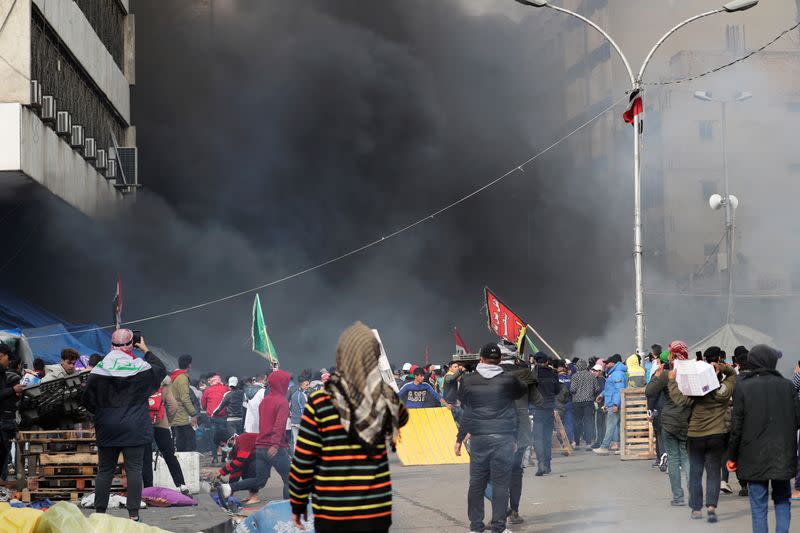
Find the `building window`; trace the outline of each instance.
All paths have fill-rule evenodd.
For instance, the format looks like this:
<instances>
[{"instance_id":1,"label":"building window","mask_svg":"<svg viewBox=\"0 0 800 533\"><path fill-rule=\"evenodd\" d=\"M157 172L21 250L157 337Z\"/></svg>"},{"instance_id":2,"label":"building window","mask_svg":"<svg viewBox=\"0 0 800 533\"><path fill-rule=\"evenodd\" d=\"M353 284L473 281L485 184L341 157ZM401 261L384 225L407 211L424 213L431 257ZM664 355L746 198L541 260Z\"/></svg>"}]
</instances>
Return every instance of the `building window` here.
<instances>
[{"instance_id":1,"label":"building window","mask_svg":"<svg viewBox=\"0 0 800 533\"><path fill-rule=\"evenodd\" d=\"M713 122L708 120L702 120L698 122L699 132L699 137L705 140L709 140L713 138Z\"/></svg>"}]
</instances>

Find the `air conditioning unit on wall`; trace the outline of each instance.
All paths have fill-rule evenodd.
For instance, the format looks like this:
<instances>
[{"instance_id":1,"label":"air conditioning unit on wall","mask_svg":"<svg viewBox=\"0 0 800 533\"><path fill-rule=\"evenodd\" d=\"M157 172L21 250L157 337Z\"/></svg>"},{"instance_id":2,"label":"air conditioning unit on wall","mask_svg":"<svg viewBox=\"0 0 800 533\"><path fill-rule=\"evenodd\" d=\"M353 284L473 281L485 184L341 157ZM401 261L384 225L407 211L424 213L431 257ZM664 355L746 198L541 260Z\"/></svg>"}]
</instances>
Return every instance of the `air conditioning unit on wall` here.
<instances>
[{"instance_id":1,"label":"air conditioning unit on wall","mask_svg":"<svg viewBox=\"0 0 800 533\"><path fill-rule=\"evenodd\" d=\"M109 158L107 168L105 173L105 177L110 180L116 180L117 174L117 160Z\"/></svg>"},{"instance_id":2,"label":"air conditioning unit on wall","mask_svg":"<svg viewBox=\"0 0 800 533\"><path fill-rule=\"evenodd\" d=\"M42 121L46 123L53 123L56 118L56 102L55 97L48 95L42 97L42 105L40 115Z\"/></svg>"},{"instance_id":3,"label":"air conditioning unit on wall","mask_svg":"<svg viewBox=\"0 0 800 533\"><path fill-rule=\"evenodd\" d=\"M83 155L86 160L91 161L95 160L97 157L96 139L90 137L85 139Z\"/></svg>"},{"instance_id":4,"label":"air conditioning unit on wall","mask_svg":"<svg viewBox=\"0 0 800 533\"><path fill-rule=\"evenodd\" d=\"M56 131L57 135L65 137L70 136L72 132L71 127L72 126L70 113L66 111L58 111L57 114L56 127Z\"/></svg>"},{"instance_id":5,"label":"air conditioning unit on wall","mask_svg":"<svg viewBox=\"0 0 800 533\"><path fill-rule=\"evenodd\" d=\"M31 100L30 107L38 109L42 107L42 88L40 83L36 80L31 80Z\"/></svg>"},{"instance_id":6,"label":"air conditioning unit on wall","mask_svg":"<svg viewBox=\"0 0 800 533\"><path fill-rule=\"evenodd\" d=\"M97 149L96 152L95 168L99 171L102 171L106 169L108 165L108 161L107 157L106 150L102 149Z\"/></svg>"},{"instance_id":7,"label":"air conditioning unit on wall","mask_svg":"<svg viewBox=\"0 0 800 533\"><path fill-rule=\"evenodd\" d=\"M81 150L84 146L84 131L83 126L79 125L73 125L71 129L71 133L70 144L73 149Z\"/></svg>"}]
</instances>

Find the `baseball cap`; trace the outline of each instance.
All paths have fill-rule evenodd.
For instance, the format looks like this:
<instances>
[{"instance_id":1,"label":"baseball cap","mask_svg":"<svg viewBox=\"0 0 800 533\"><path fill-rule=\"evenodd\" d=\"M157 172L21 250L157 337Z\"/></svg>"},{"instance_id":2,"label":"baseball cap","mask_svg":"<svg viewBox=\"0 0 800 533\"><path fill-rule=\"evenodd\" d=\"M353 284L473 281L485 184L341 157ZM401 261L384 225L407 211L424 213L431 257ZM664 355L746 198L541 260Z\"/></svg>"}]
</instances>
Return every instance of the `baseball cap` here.
<instances>
[{"instance_id":1,"label":"baseball cap","mask_svg":"<svg viewBox=\"0 0 800 533\"><path fill-rule=\"evenodd\" d=\"M404 363L402 367L402 371L408 371L410 370L412 366L411 363Z\"/></svg>"},{"instance_id":2,"label":"baseball cap","mask_svg":"<svg viewBox=\"0 0 800 533\"><path fill-rule=\"evenodd\" d=\"M234 387L238 386L238 378L235 376L230 376L228 380L228 386L230 387Z\"/></svg>"},{"instance_id":3,"label":"baseball cap","mask_svg":"<svg viewBox=\"0 0 800 533\"><path fill-rule=\"evenodd\" d=\"M485 345L484 345L480 352L480 356L484 358L491 359L501 359L501 351L499 347L496 343L490 343Z\"/></svg>"},{"instance_id":4,"label":"baseball cap","mask_svg":"<svg viewBox=\"0 0 800 533\"><path fill-rule=\"evenodd\" d=\"M592 368L592 370L599 371L603 371L604 369L603 363L600 361L599 360Z\"/></svg>"}]
</instances>

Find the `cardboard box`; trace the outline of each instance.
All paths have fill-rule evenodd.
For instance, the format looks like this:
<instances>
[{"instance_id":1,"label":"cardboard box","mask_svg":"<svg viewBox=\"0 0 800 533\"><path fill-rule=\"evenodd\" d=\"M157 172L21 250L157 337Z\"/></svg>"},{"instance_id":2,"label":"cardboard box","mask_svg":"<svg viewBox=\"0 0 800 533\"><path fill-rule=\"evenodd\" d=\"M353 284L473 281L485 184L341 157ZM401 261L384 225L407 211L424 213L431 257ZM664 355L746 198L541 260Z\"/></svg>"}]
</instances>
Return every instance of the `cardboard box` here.
<instances>
[{"instance_id":1,"label":"cardboard box","mask_svg":"<svg viewBox=\"0 0 800 533\"><path fill-rule=\"evenodd\" d=\"M677 373L676 380L679 390L686 396L704 396L720 387L720 384L713 366L703 361L691 360L675 360L674 362Z\"/></svg>"}]
</instances>

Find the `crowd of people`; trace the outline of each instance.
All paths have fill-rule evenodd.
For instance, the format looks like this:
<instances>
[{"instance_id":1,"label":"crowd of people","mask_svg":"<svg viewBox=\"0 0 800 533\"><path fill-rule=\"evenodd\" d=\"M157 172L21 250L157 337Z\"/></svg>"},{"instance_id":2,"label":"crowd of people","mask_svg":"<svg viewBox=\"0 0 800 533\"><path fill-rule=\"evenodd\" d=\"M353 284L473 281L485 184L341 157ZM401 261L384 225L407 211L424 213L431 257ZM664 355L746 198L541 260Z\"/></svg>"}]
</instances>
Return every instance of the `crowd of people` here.
<instances>
[{"instance_id":1,"label":"crowd of people","mask_svg":"<svg viewBox=\"0 0 800 533\"><path fill-rule=\"evenodd\" d=\"M789 531L790 499L800 499L800 440L800 364L789 382L775 369L782 353L768 346L737 347L730 357L718 346L693 355L713 367L720 385L703 396L686 396L680 389L675 361L690 359L686 343L674 340L665 351L657 344L645 355L560 359L539 352L524 358L510 342L486 344L475 361L462 358L443 365L406 363L394 372L395 383L387 383L379 368L380 345L370 329L358 322L341 334L334 367L317 371L303 370L294 375L275 367L258 376L192 375L192 356L183 354L172 372L128 329L114 331L111 353L81 362L77 352L65 348L58 365L45 365L38 359L29 371L0 343L0 450L6 466L15 430L16 402L25 387L81 372L89 372L81 403L93 414L99 457L95 503L97 512L105 512L119 455L123 455L128 481L127 491L129 516L138 521L141 489L153 484L153 451L161 454L178 489L189 492L175 451L201 451L219 468L212 481L214 490L223 504L236 492L246 493L242 505L260 504L259 493L274 470L281 479L284 498L290 500L297 525L303 523L311 499L317 531L387 531L391 523L391 489L388 456L411 409L442 407L449 409L458 430L453 452L460 456L466 446L470 454L470 480L466 497L471 532L506 532L507 526L524 522L520 509L524 467L536 465L536 476L551 475L554 432L567 448L605 455L620 454L620 419L624 388L636 388L647 397L648 416L654 428L656 456L652 466L667 470L671 506L689 505L691 518L716 522L720 492L732 493L730 472L740 484L739 496L749 496L754 532L766 532L768 500L771 486L778 532ZM491 523L484 524L484 498L491 502ZM133 355L137 347L145 357Z\"/></svg>"}]
</instances>

